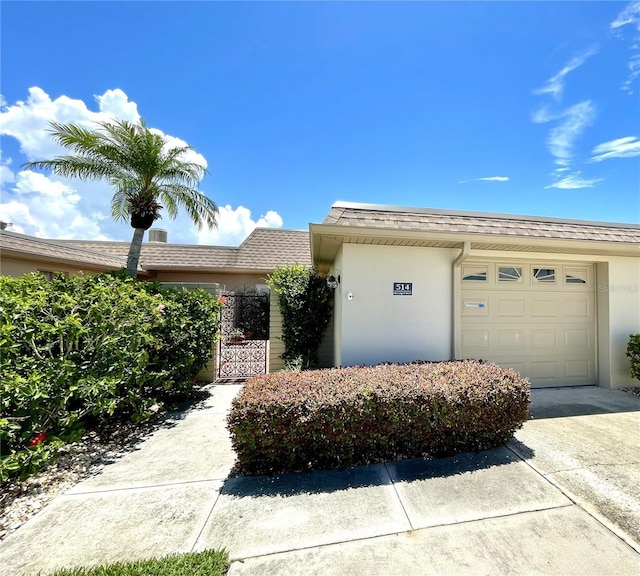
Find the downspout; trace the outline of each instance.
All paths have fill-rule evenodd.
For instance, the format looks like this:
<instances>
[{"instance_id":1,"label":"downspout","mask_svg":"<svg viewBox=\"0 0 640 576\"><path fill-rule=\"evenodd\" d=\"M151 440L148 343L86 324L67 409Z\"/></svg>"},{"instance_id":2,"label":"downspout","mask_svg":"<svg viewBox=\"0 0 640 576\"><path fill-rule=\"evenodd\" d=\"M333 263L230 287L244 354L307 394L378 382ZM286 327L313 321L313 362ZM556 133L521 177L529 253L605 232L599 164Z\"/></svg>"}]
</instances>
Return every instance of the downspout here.
<instances>
[{"instance_id":1,"label":"downspout","mask_svg":"<svg viewBox=\"0 0 640 576\"><path fill-rule=\"evenodd\" d=\"M460 328L461 305L460 298L460 276L459 272L462 264L468 257L471 250L471 242L465 241L462 246L461 252L453 262L452 269L452 290L453 313L452 324L453 328L452 332L451 353L452 359L458 359L460 354L460 338L459 340Z\"/></svg>"}]
</instances>

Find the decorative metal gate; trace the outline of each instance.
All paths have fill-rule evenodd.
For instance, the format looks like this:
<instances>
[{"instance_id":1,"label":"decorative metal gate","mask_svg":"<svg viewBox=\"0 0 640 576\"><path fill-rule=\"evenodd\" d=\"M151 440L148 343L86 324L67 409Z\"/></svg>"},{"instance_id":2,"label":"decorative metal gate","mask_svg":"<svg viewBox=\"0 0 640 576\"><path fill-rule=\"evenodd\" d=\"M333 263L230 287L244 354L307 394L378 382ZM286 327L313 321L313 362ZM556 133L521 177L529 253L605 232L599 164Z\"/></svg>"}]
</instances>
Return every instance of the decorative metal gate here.
<instances>
[{"instance_id":1,"label":"decorative metal gate","mask_svg":"<svg viewBox=\"0 0 640 576\"><path fill-rule=\"evenodd\" d=\"M225 301L221 319L221 335L219 351L219 359L218 378L223 379L243 379L266 373L267 365L267 345L269 338L269 294L224 293L222 297Z\"/></svg>"}]
</instances>

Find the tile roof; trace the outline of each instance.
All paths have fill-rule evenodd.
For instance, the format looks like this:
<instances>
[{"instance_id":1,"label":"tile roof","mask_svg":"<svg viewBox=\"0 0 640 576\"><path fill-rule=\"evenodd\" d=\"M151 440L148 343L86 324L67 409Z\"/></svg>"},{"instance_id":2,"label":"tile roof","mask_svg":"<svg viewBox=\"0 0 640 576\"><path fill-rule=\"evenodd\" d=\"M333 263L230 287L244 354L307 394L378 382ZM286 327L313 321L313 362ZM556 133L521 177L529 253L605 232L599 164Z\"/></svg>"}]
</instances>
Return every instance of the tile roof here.
<instances>
[{"instance_id":1,"label":"tile roof","mask_svg":"<svg viewBox=\"0 0 640 576\"><path fill-rule=\"evenodd\" d=\"M311 265L309 233L305 231L268 228L256 228L239 247L153 243L146 243L142 245L140 264L145 270L174 269L211 271L218 270L242 270L271 271L278 266L296 263ZM71 246L98 251L127 258L129 242L80 241L74 240L64 240L59 242Z\"/></svg>"},{"instance_id":2,"label":"tile roof","mask_svg":"<svg viewBox=\"0 0 640 576\"><path fill-rule=\"evenodd\" d=\"M119 269L126 266L126 259L113 254L106 254L102 252L79 247L62 245L58 240L47 240L4 230L0 232L0 248L5 255L16 256L23 258L41 258L57 262L64 262L87 267L91 269Z\"/></svg>"},{"instance_id":3,"label":"tile roof","mask_svg":"<svg viewBox=\"0 0 640 576\"><path fill-rule=\"evenodd\" d=\"M455 233L504 236L571 240L581 240L640 244L640 225L630 224L606 223L527 216L448 211L433 209L409 208L337 202L332 208L322 224L359 228L372 228L411 231Z\"/></svg>"}]
</instances>

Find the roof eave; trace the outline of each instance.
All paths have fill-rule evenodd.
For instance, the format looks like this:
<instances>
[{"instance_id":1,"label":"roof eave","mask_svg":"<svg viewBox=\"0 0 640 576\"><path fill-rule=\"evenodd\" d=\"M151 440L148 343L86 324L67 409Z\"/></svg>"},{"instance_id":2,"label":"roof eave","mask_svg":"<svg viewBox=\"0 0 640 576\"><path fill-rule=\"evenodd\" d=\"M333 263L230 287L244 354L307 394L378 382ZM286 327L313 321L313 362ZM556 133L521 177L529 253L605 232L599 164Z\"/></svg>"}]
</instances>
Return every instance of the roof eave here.
<instances>
[{"instance_id":1,"label":"roof eave","mask_svg":"<svg viewBox=\"0 0 640 576\"><path fill-rule=\"evenodd\" d=\"M539 237L533 236L494 234L483 234L464 232L437 232L431 231L357 227L348 227L341 225L319 224L310 224L311 255L314 265L331 264L335 258L341 244L354 242L358 238L366 238L371 242L360 242L375 244L393 240L398 240L400 246L404 242L417 241L450 242L452 247L460 246L466 241L471 243L471 249L475 245L495 245L497 249L504 247L522 246L530 250L533 246L540 252L546 252L553 248L554 253L560 249L568 254L578 251L583 254L587 249L596 254L603 254L640 257L640 245L635 243Z\"/></svg>"},{"instance_id":2,"label":"roof eave","mask_svg":"<svg viewBox=\"0 0 640 576\"><path fill-rule=\"evenodd\" d=\"M2 256L10 259L23 260L33 262L41 262L46 265L53 264L60 264L85 270L96 271L101 271L118 270L122 268L126 268L126 262L99 263L93 262L88 262L78 258L45 255L21 250L16 250L2 247ZM144 269L138 268L138 272L144 272Z\"/></svg>"}]
</instances>

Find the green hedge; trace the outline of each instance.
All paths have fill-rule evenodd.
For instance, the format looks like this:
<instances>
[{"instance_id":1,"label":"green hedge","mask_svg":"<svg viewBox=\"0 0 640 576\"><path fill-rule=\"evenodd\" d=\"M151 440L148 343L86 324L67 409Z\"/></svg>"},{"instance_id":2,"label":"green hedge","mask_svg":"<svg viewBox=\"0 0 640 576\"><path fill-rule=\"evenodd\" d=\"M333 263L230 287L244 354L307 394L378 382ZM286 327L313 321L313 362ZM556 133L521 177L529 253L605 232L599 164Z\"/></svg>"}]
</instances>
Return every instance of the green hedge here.
<instances>
[{"instance_id":1,"label":"green hedge","mask_svg":"<svg viewBox=\"0 0 640 576\"><path fill-rule=\"evenodd\" d=\"M0 277L0 478L32 472L65 440L77 436L87 421L100 421L115 417L147 418L166 400L189 392L194 386L193 379L209 358L218 330L219 302L202 290L186 291L171 290L114 275L57 277L50 283L39 273L20 277Z\"/></svg>"},{"instance_id":2,"label":"green hedge","mask_svg":"<svg viewBox=\"0 0 640 576\"><path fill-rule=\"evenodd\" d=\"M640 380L640 334L631 334L627 347L626 355L630 358L631 370L631 375L636 379Z\"/></svg>"},{"instance_id":3,"label":"green hedge","mask_svg":"<svg viewBox=\"0 0 640 576\"><path fill-rule=\"evenodd\" d=\"M512 370L473 361L418 363L404 365L385 365L299 372L282 372L260 376L248 382L233 402L228 424L240 471L250 474L266 474L285 471L352 466L379 461L482 450L504 444L529 417L530 387L528 381Z\"/></svg>"}]
</instances>

